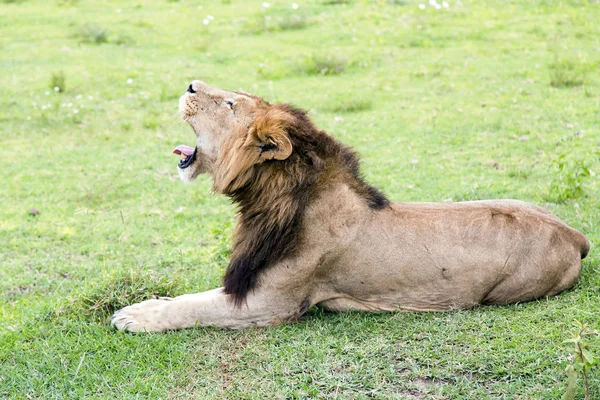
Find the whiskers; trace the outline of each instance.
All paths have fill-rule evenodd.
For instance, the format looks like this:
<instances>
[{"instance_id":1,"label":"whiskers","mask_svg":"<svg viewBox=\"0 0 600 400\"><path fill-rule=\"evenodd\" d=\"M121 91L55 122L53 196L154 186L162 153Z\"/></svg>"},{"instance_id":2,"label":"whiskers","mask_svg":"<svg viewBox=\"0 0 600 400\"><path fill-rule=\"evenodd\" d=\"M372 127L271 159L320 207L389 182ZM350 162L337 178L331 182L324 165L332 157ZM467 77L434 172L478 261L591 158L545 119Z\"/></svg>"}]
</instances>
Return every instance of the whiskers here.
<instances>
[{"instance_id":1,"label":"whiskers","mask_svg":"<svg viewBox=\"0 0 600 400\"><path fill-rule=\"evenodd\" d=\"M186 134L189 134L189 130L185 129L188 125L187 121L183 118L182 114L178 111L177 111L168 117L167 128L168 130L179 131L186 131Z\"/></svg>"},{"instance_id":2,"label":"whiskers","mask_svg":"<svg viewBox=\"0 0 600 400\"><path fill-rule=\"evenodd\" d=\"M171 121L181 126L183 126L185 123L183 114L179 111L175 111L170 117Z\"/></svg>"}]
</instances>

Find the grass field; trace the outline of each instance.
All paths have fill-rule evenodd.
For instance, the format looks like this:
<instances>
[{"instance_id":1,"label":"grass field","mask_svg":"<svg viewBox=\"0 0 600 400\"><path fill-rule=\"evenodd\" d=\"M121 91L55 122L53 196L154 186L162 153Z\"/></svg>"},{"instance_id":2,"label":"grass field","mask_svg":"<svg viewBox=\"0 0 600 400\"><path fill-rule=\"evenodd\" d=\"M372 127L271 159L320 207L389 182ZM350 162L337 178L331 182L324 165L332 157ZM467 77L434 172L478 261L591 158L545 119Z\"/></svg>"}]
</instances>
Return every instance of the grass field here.
<instances>
[{"instance_id":1,"label":"grass field","mask_svg":"<svg viewBox=\"0 0 600 400\"><path fill-rule=\"evenodd\" d=\"M83 398L284 398L559 399L564 392L570 351L563 341L574 336L576 320L600 330L600 93L600 2L596 1L450 1L438 10L424 0L346 0L246 1L2 1L0 8L0 398L78 399ZM312 308L299 323L275 328L226 331L208 328L163 334L136 335L113 331L106 320L114 310L154 294L175 295L218 287L227 261L235 209L226 198L211 196L208 177L188 187L178 182L173 146L194 141L192 131L177 117L177 99L194 78L225 88L247 90L275 102L290 102L307 109L319 126L362 153L365 178L396 201L452 201L498 198L516 198L542 205L588 236L594 247L584 263L581 279L573 289L558 296L529 303L445 313L331 314ZM592 398L600 398L600 367L590 370ZM585 395L580 375L577 397Z\"/></svg>"}]
</instances>

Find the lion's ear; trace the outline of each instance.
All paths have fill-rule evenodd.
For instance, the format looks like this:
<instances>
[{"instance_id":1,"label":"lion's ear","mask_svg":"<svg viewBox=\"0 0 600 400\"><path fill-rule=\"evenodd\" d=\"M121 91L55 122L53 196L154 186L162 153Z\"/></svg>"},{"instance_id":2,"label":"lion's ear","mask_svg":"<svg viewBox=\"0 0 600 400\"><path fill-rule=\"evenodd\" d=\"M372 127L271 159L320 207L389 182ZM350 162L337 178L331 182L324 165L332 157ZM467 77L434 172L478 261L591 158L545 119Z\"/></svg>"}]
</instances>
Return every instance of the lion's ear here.
<instances>
[{"instance_id":1,"label":"lion's ear","mask_svg":"<svg viewBox=\"0 0 600 400\"><path fill-rule=\"evenodd\" d=\"M258 116L250 132L249 139L253 141L255 146L259 149L261 161L272 160L285 160L291 155L293 147L287 131L294 121L294 116L285 111L280 109L272 108L263 115Z\"/></svg>"},{"instance_id":2,"label":"lion's ear","mask_svg":"<svg viewBox=\"0 0 600 400\"><path fill-rule=\"evenodd\" d=\"M285 160L291 155L292 151L292 145L287 135L285 134L271 134L266 137L258 146L260 150L260 156L262 160Z\"/></svg>"}]
</instances>

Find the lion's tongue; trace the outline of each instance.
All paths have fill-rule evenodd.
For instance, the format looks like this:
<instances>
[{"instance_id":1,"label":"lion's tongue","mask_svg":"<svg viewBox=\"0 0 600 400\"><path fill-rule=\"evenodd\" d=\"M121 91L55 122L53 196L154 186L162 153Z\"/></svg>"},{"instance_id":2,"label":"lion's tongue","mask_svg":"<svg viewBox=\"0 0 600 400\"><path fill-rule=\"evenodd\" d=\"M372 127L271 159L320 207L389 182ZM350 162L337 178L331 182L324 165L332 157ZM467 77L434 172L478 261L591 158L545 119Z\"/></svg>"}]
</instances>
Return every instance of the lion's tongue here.
<instances>
[{"instance_id":1,"label":"lion's tongue","mask_svg":"<svg viewBox=\"0 0 600 400\"><path fill-rule=\"evenodd\" d=\"M184 154L183 155L187 156L191 156L194 153L195 149L189 146L183 145L179 145L171 152L178 155Z\"/></svg>"}]
</instances>

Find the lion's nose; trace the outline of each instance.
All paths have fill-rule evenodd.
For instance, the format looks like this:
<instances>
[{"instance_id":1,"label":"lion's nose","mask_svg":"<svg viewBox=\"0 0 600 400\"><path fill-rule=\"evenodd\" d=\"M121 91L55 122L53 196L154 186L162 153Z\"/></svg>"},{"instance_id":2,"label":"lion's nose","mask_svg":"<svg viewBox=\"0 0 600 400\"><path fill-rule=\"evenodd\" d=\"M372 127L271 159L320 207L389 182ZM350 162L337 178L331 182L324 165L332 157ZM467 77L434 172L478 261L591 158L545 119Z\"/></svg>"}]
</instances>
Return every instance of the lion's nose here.
<instances>
[{"instance_id":1,"label":"lion's nose","mask_svg":"<svg viewBox=\"0 0 600 400\"><path fill-rule=\"evenodd\" d=\"M193 89L192 84L190 84L187 90L187 92L192 93L196 93L196 90Z\"/></svg>"}]
</instances>

